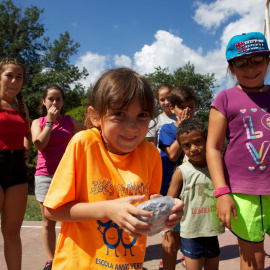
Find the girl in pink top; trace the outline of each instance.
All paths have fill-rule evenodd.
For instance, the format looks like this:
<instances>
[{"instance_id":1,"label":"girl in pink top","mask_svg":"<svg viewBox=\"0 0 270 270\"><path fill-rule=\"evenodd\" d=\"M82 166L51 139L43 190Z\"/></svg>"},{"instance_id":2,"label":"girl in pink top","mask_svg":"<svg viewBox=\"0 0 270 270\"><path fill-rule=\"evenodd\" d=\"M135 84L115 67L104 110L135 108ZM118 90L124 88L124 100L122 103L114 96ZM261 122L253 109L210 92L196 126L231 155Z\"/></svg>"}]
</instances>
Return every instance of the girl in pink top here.
<instances>
[{"instance_id":1,"label":"girl in pink top","mask_svg":"<svg viewBox=\"0 0 270 270\"><path fill-rule=\"evenodd\" d=\"M50 85L43 90L41 103L40 105L39 112L47 116L34 120L31 129L33 138L33 142L38 151L38 158L35 177L35 192L36 198L39 203L41 209L43 220L42 235L47 255L47 259L44 270L51 269L52 261L54 256L56 241L56 237L55 228L56 222L48 219L44 215L44 210L43 203L51 182L51 180L70 140L72 138L72 134L82 130L82 126L79 122L68 115L63 115L64 93L63 89L57 85Z\"/></svg>"}]
</instances>

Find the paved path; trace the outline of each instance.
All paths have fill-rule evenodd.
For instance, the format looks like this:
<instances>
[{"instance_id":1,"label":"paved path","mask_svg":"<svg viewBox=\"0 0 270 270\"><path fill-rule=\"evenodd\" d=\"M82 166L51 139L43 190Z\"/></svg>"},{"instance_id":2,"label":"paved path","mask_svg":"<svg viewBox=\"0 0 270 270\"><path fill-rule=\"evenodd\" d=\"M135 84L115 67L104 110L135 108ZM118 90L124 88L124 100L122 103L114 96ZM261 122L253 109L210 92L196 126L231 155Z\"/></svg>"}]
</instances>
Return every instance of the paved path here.
<instances>
[{"instance_id":1,"label":"paved path","mask_svg":"<svg viewBox=\"0 0 270 270\"><path fill-rule=\"evenodd\" d=\"M41 222L24 222L21 233L23 248L23 257L22 270L42 270L45 264L46 256L41 237ZM239 254L236 237L227 230L224 234L219 237L221 251L220 270L239 270ZM158 270L158 267L161 256L161 235L159 234L148 238L147 245L146 255L143 270ZM266 258L266 264L265 269L270 270L270 239L267 235L265 242ZM3 255L3 239L1 234L0 236L0 270L7 270ZM176 270L184 269L180 262L181 252L179 252ZM57 229L58 233L59 229Z\"/></svg>"}]
</instances>

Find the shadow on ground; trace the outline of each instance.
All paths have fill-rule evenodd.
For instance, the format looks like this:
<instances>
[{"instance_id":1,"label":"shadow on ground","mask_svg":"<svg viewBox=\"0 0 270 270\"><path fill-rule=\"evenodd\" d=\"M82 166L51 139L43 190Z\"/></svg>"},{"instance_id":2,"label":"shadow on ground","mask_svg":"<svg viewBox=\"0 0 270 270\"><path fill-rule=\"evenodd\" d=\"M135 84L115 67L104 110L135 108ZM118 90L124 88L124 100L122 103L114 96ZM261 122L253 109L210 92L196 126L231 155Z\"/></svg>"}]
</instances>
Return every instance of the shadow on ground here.
<instances>
[{"instance_id":1,"label":"shadow on ground","mask_svg":"<svg viewBox=\"0 0 270 270\"><path fill-rule=\"evenodd\" d=\"M224 246L220 248L220 261L224 260L228 260L233 259L239 257L239 251L237 243L236 245L232 245Z\"/></svg>"},{"instance_id":2,"label":"shadow on ground","mask_svg":"<svg viewBox=\"0 0 270 270\"><path fill-rule=\"evenodd\" d=\"M157 245L153 245L146 247L146 251L145 260L144 259L145 263L147 261L157 260L161 258L162 250L162 245L160 244L155 244Z\"/></svg>"}]
</instances>

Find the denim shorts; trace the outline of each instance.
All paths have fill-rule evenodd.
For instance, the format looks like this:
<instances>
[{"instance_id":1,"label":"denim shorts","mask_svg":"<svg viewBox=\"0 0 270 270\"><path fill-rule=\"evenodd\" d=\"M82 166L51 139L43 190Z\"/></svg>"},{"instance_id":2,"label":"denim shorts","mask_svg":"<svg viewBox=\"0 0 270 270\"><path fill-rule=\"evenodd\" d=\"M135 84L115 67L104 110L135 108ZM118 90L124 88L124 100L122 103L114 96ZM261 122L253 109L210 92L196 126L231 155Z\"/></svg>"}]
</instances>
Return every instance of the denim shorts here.
<instances>
[{"instance_id":1,"label":"denim shorts","mask_svg":"<svg viewBox=\"0 0 270 270\"><path fill-rule=\"evenodd\" d=\"M0 149L0 184L4 190L10 187L15 185L27 183L27 176L25 159L24 154L24 150L17 150L11 151Z\"/></svg>"},{"instance_id":2,"label":"denim shorts","mask_svg":"<svg viewBox=\"0 0 270 270\"><path fill-rule=\"evenodd\" d=\"M219 256L220 255L220 251L219 244L217 236L212 236L214 237L205 237L193 238L189 239L181 237L181 252L182 252L184 256L194 259L198 259L202 257L209 258L215 258Z\"/></svg>"}]
</instances>

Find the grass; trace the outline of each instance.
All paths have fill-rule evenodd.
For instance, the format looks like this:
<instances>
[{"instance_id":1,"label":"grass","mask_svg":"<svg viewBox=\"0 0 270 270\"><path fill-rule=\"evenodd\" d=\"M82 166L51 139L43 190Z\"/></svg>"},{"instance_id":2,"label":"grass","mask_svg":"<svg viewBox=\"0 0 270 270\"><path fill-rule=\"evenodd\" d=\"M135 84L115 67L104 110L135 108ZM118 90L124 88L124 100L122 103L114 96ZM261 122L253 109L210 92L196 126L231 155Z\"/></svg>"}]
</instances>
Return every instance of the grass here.
<instances>
[{"instance_id":1,"label":"grass","mask_svg":"<svg viewBox=\"0 0 270 270\"><path fill-rule=\"evenodd\" d=\"M27 207L26 210L24 218L25 221L40 221L42 220L42 216L41 211L39 205L39 204L36 200L35 195L28 195Z\"/></svg>"}]
</instances>

